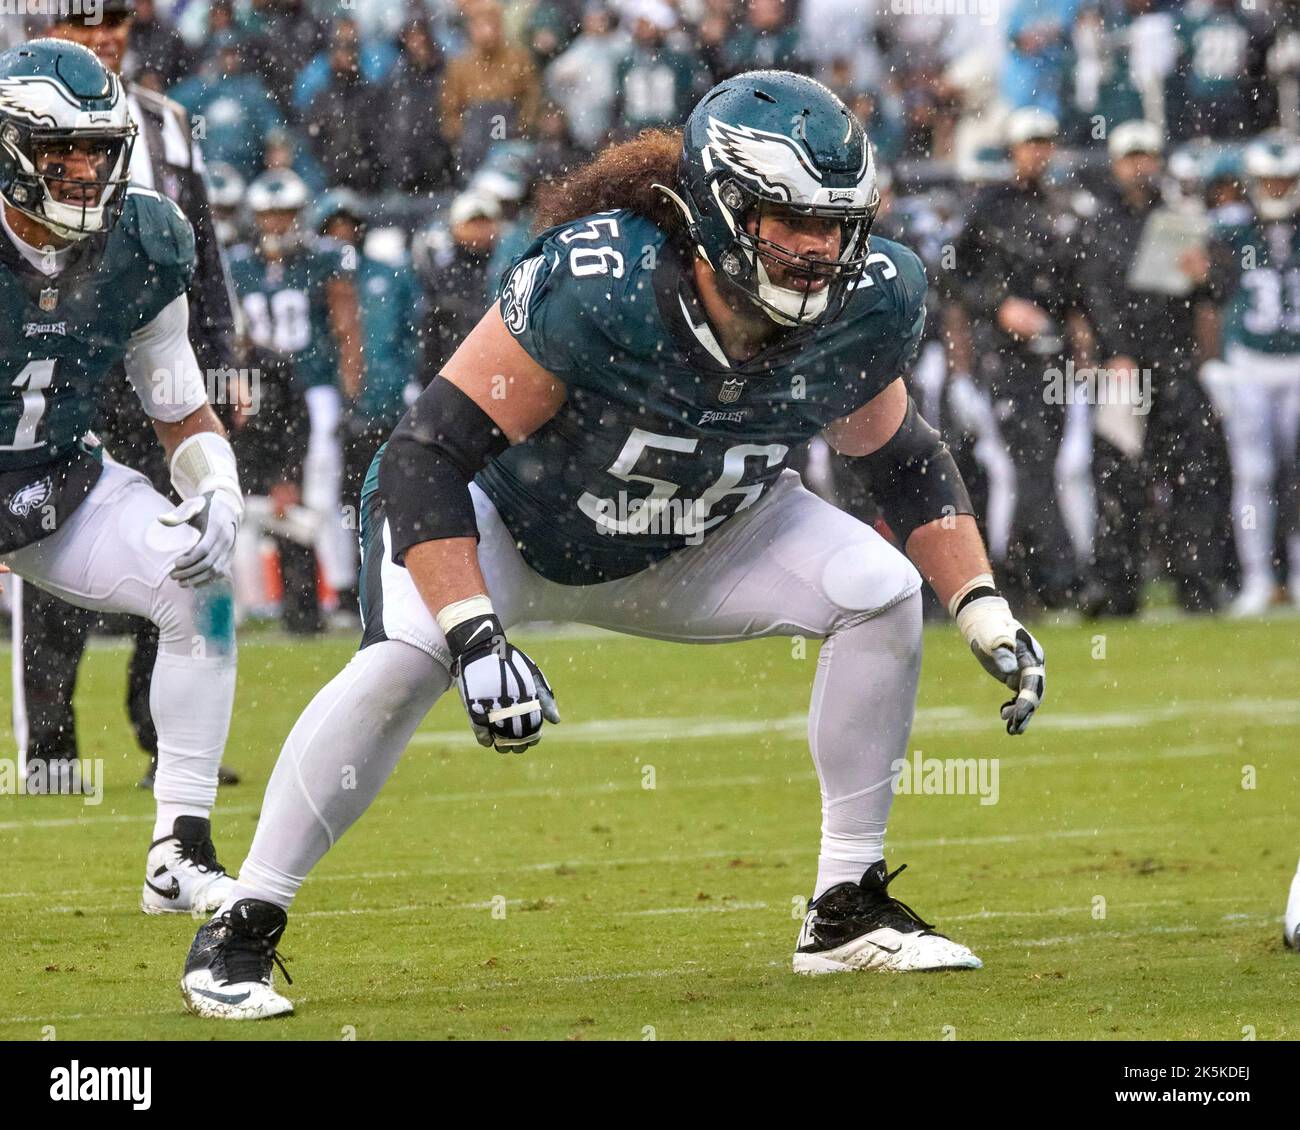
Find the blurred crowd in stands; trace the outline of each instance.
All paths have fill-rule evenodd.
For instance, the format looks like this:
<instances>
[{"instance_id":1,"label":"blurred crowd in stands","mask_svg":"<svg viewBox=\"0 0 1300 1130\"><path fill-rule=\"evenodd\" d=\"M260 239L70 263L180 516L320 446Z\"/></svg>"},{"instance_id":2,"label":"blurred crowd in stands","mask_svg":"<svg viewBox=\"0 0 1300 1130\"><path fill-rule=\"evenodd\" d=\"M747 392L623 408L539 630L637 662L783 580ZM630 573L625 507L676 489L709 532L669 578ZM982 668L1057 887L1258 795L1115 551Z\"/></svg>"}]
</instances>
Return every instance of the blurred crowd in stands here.
<instances>
[{"instance_id":1,"label":"blurred crowd in stands","mask_svg":"<svg viewBox=\"0 0 1300 1130\"><path fill-rule=\"evenodd\" d=\"M502 271L531 238L533 194L604 145L650 127L676 128L703 91L732 73L766 67L800 70L827 82L862 119L875 146L886 202L876 230L920 252L931 277L927 341L909 378L926 416L941 425L972 483L1003 585L1032 607L1131 615L1156 583L1182 609L1255 614L1300 593L1296 452L1300 410L1300 3L1271 0L487 0L136 0L123 73L181 104L206 158L216 230L226 252L246 341L292 363L294 392L276 396L276 423L249 430L241 452L258 506L238 572L241 613L309 632L356 610L356 502L369 459L411 400L493 301ZM802 465L807 480L849 508L872 509L816 443Z\"/></svg>"}]
</instances>

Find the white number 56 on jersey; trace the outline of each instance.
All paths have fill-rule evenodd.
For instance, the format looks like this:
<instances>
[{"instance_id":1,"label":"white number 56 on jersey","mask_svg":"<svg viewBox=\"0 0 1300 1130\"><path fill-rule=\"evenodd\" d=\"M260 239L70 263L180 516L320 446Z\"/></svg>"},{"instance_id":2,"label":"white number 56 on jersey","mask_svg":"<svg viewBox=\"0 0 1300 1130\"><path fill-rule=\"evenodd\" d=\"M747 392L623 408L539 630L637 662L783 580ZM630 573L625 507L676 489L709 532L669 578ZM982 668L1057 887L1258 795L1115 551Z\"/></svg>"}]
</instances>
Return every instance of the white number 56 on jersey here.
<instances>
[{"instance_id":1,"label":"white number 56 on jersey","mask_svg":"<svg viewBox=\"0 0 1300 1130\"><path fill-rule=\"evenodd\" d=\"M648 484L651 488L649 495L617 499L602 498L584 491L576 505L606 534L638 534L667 531L683 536L698 535L758 501L765 487L762 482L742 485L748 458L763 458L767 469L779 466L790 448L784 444L736 444L725 451L720 476L695 499L677 499L681 485L632 470L648 449L689 454L696 452L699 439L664 435L634 428L608 473L625 482ZM712 515L715 506L730 495L739 499L728 514Z\"/></svg>"}]
</instances>

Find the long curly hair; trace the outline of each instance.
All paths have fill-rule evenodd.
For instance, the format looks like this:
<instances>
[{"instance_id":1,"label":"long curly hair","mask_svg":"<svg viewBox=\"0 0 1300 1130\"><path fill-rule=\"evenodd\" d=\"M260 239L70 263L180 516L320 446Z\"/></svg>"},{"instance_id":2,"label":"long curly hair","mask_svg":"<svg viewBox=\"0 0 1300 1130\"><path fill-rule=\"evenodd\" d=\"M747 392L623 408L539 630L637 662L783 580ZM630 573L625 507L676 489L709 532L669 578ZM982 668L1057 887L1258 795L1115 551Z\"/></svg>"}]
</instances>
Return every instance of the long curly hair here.
<instances>
[{"instance_id":1,"label":"long curly hair","mask_svg":"<svg viewBox=\"0 0 1300 1130\"><path fill-rule=\"evenodd\" d=\"M539 188L534 229L538 231L600 211L627 209L649 219L671 235L680 236L684 230L681 213L663 194L652 186L657 183L675 188L682 145L682 130L647 129L628 141L610 146L598 153L594 159L562 180Z\"/></svg>"}]
</instances>

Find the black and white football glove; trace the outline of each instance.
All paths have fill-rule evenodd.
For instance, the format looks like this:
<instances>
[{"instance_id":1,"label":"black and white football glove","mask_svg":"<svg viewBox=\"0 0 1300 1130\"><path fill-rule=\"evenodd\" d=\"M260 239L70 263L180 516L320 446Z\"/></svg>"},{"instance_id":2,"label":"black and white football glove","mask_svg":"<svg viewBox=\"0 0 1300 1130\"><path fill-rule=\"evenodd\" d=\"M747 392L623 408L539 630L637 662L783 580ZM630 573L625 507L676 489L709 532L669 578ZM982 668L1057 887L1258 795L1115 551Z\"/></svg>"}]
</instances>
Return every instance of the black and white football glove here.
<instances>
[{"instance_id":1,"label":"black and white football glove","mask_svg":"<svg viewBox=\"0 0 1300 1130\"><path fill-rule=\"evenodd\" d=\"M958 626L975 656L990 675L1016 692L1016 697L1001 706L1000 714L1010 735L1018 735L1024 732L1045 694L1045 655L1039 643L1013 616L1007 602L990 585L974 588L958 601L955 616Z\"/></svg>"},{"instance_id":2,"label":"black and white football glove","mask_svg":"<svg viewBox=\"0 0 1300 1130\"><path fill-rule=\"evenodd\" d=\"M453 659L451 674L457 680L459 691L477 741L484 747L494 747L500 752L522 752L540 741L543 719L555 724L561 721L552 690L536 664L524 652L509 643L495 614L476 616L453 627L446 636Z\"/></svg>"},{"instance_id":3,"label":"black and white football glove","mask_svg":"<svg viewBox=\"0 0 1300 1130\"><path fill-rule=\"evenodd\" d=\"M188 524L196 528L200 535L194 545L178 556L170 573L171 577L186 587L201 586L229 573L230 562L233 555L241 514L225 490L214 490L187 499L171 511L158 517L158 522L170 527Z\"/></svg>"}]
</instances>

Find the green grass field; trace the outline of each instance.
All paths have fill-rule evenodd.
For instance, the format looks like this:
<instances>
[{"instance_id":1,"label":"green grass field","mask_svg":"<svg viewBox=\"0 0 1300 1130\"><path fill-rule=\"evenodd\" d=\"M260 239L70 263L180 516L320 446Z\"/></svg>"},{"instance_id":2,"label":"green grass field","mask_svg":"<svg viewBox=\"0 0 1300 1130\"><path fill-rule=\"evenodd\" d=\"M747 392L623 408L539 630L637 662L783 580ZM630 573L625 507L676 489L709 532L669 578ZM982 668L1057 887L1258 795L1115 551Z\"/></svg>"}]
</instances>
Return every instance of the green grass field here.
<instances>
[{"instance_id":1,"label":"green grass field","mask_svg":"<svg viewBox=\"0 0 1300 1130\"><path fill-rule=\"evenodd\" d=\"M0 796L0 1037L160 1039L445 1038L466 1039L1243 1039L1300 1038L1300 957L1280 945L1280 917L1300 846L1300 646L1293 618L1249 624L1160 622L1036 628L1049 654L1049 701L1024 738L1006 738L995 713L1002 696L949 628L929 629L914 749L936 758L999 758L999 803L982 806L974 796L900 795L894 810L888 859L910 865L894 892L984 957L983 971L962 974L797 978L788 970L801 898L811 892L820 810L802 723L816 655L793 659L789 640L695 649L598 634L520 637L555 685L566 722L525 756L504 757L475 746L454 698L436 707L376 805L323 862L301 893L283 943L298 1013L284 1020L237 1025L199 1020L183 1012L176 983L195 923L142 916L136 909L152 801L133 787L142 767L122 711L124 651L98 648L86 665L78 698L84 753L105 759L106 794L97 808L72 797ZM247 781L222 793L215 836L224 862L238 868L278 746L304 703L349 657L350 638L303 644L252 634L241 645L240 688L228 757Z\"/></svg>"}]
</instances>

